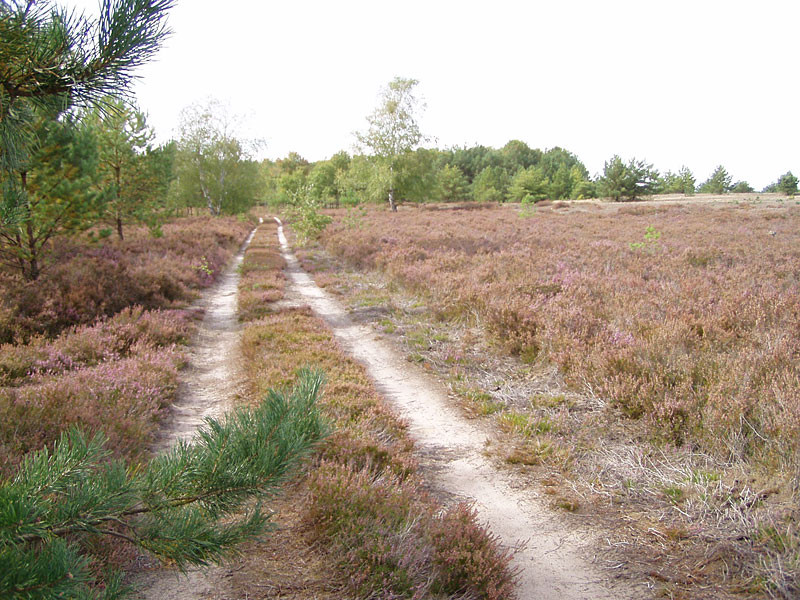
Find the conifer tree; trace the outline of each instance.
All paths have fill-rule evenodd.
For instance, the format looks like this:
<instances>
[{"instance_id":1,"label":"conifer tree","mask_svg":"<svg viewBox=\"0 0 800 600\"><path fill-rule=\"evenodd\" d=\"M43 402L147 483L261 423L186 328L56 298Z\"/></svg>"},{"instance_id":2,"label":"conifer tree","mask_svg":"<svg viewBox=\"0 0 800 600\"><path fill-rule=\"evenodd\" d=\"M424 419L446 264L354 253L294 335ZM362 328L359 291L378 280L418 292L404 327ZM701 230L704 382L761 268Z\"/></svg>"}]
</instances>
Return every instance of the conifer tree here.
<instances>
[{"instance_id":1,"label":"conifer tree","mask_svg":"<svg viewBox=\"0 0 800 600\"><path fill-rule=\"evenodd\" d=\"M324 378L320 372L302 369L292 393L271 391L260 406L250 410L239 409L219 422L211 418L191 443L182 442L144 466L127 467L120 461L110 459L101 433L90 440L75 428L64 434L51 451L45 449L28 456L15 476L0 484L0 597L12 599L99 598L117 597L121 591L118 577L110 576L100 583L91 572L90 542L94 536L109 537L175 563L179 569L218 562L235 554L238 544L267 530L270 516L262 507L263 500L273 497L324 433L324 424L315 405Z\"/></svg>"},{"instance_id":2,"label":"conifer tree","mask_svg":"<svg viewBox=\"0 0 800 600\"><path fill-rule=\"evenodd\" d=\"M105 96L127 94L135 77L134 71L158 51L166 35L166 13L174 4L175 0L102 0L99 19L95 21L54 5L50 0L0 0L0 167L13 170L26 151L26 142L34 109L43 108L61 113L73 105L88 106L98 104Z\"/></svg>"},{"instance_id":3,"label":"conifer tree","mask_svg":"<svg viewBox=\"0 0 800 600\"><path fill-rule=\"evenodd\" d=\"M33 150L28 154L28 160L18 164L15 171L0 171L0 179L5 189L5 202L0 207L0 260L20 273L30 281L36 280L41 272L46 245L57 234L72 233L86 227L101 211L104 196L95 189L97 168L97 144L92 132L68 117L58 118L39 109L31 137Z\"/></svg>"},{"instance_id":4,"label":"conifer tree","mask_svg":"<svg viewBox=\"0 0 800 600\"><path fill-rule=\"evenodd\" d=\"M46 243L65 222L76 223L81 217L77 209L82 203L70 201L69 211L62 211L60 206L44 206L48 201L42 195L35 201L28 197L27 173L38 160L49 159L39 146L42 139L40 122L42 118L58 121L72 107L98 105L108 95L127 95L134 78L134 70L153 56L168 33L165 23L166 12L176 0L102 0L99 19L94 20L59 7L48 0L0 0L0 179L2 183L2 199L0 203L0 250L6 258L11 254L14 262L24 266L23 271L28 279L36 279L39 272L39 257ZM38 209L48 213L60 213L59 218L49 219L41 235L35 231L40 224L34 219ZM83 214L84 223L94 213Z\"/></svg>"},{"instance_id":5,"label":"conifer tree","mask_svg":"<svg viewBox=\"0 0 800 600\"><path fill-rule=\"evenodd\" d=\"M158 182L147 160L150 144L155 136L147 124L145 115L134 107L126 106L121 100L110 98L104 102L110 110L101 110L96 107L87 114L84 120L93 130L98 140L99 167L103 182L111 191L106 206L106 216L116 229L119 238L124 240L123 225L129 221L145 221L153 210Z\"/></svg>"}]
</instances>

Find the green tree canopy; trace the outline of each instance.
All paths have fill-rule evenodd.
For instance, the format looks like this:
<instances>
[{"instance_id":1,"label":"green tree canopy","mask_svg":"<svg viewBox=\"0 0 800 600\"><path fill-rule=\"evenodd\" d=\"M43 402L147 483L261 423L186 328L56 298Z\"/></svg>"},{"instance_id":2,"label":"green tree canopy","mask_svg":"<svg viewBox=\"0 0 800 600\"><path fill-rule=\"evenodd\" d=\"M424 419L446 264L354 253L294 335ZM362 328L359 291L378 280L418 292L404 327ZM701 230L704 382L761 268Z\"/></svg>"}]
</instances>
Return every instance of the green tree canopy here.
<instances>
[{"instance_id":1,"label":"green tree canopy","mask_svg":"<svg viewBox=\"0 0 800 600\"><path fill-rule=\"evenodd\" d=\"M764 192L783 193L793 198L798 192L798 178L793 175L791 171L790 171L778 178L778 181L764 188Z\"/></svg>"},{"instance_id":2,"label":"green tree canopy","mask_svg":"<svg viewBox=\"0 0 800 600\"><path fill-rule=\"evenodd\" d=\"M262 181L258 165L250 159L250 155L244 141L237 138L234 132L234 121L220 101L210 100L204 104L195 104L184 109L181 114L180 137L177 143L175 195L179 204L187 206L205 206L212 215L233 214L246 210L256 202Z\"/></svg>"},{"instance_id":3,"label":"green tree canopy","mask_svg":"<svg viewBox=\"0 0 800 600\"><path fill-rule=\"evenodd\" d=\"M755 191L753 187L749 183L745 181L739 181L732 185L730 191L734 193L751 193Z\"/></svg>"},{"instance_id":4,"label":"green tree canopy","mask_svg":"<svg viewBox=\"0 0 800 600\"><path fill-rule=\"evenodd\" d=\"M483 169L475 178L473 182L473 198L479 202L503 202L506 198L507 191L510 184L510 178L507 172L504 168L497 166L490 166Z\"/></svg>"},{"instance_id":5,"label":"green tree canopy","mask_svg":"<svg viewBox=\"0 0 800 600\"><path fill-rule=\"evenodd\" d=\"M572 153L560 147L554 147L545 151L541 156L539 164L545 176L551 181L555 180L559 170L570 172L575 167L580 174L582 179L588 179L589 175L588 171L583 163Z\"/></svg>"},{"instance_id":6,"label":"green tree canopy","mask_svg":"<svg viewBox=\"0 0 800 600\"><path fill-rule=\"evenodd\" d=\"M129 92L135 69L151 58L160 47L168 32L165 25L166 11L173 6L175 0L102 0L99 20L93 20L58 7L49 1L0 0L0 178L3 184L0 208L0 250L7 260L10 255L30 280L38 277L42 254L48 241L56 234L69 232L89 224L96 208L84 192L92 161L87 138L84 131L69 132L64 128L75 126L71 119L59 116L73 106L99 105L107 95L124 95Z\"/></svg>"},{"instance_id":7,"label":"green tree canopy","mask_svg":"<svg viewBox=\"0 0 800 600\"><path fill-rule=\"evenodd\" d=\"M375 157L376 165L375 178L385 183L389 205L393 211L397 211L395 195L399 179L403 176L402 170L410 161L403 161L404 156L415 150L426 137L420 131L417 114L425 107L414 94L414 89L418 83L418 80L396 77L382 90L378 106L367 118L368 126L365 131L356 133L359 144Z\"/></svg>"},{"instance_id":8,"label":"green tree canopy","mask_svg":"<svg viewBox=\"0 0 800 600\"><path fill-rule=\"evenodd\" d=\"M470 196L469 182L465 176L457 166L451 165L445 165L439 172L439 180L441 199L446 202L456 202L468 200Z\"/></svg>"},{"instance_id":9,"label":"green tree canopy","mask_svg":"<svg viewBox=\"0 0 800 600\"><path fill-rule=\"evenodd\" d=\"M35 108L61 112L74 105L89 106L99 104L106 95L127 94L135 77L134 71L158 51L166 35L166 13L174 4L175 0L103 0L100 6L100 16L96 21L55 5L51 1L3 0L0 4L0 168L13 169L23 158Z\"/></svg>"},{"instance_id":10,"label":"green tree canopy","mask_svg":"<svg viewBox=\"0 0 800 600\"><path fill-rule=\"evenodd\" d=\"M698 192L712 194L724 194L730 192L732 188L732 177L722 165L719 165L714 171L709 178L698 187Z\"/></svg>"},{"instance_id":11,"label":"green tree canopy","mask_svg":"<svg viewBox=\"0 0 800 600\"><path fill-rule=\"evenodd\" d=\"M37 279L41 271L43 257L47 244L55 235L72 233L85 229L100 215L105 197L97 191L97 142L92 130L79 124L71 117L57 118L52 115L40 114L35 123L31 138L33 151L29 152L27 161L18 163L16 171L0 171L0 175L7 200L0 208L0 258L8 265L16 269L29 280Z\"/></svg>"},{"instance_id":12,"label":"green tree canopy","mask_svg":"<svg viewBox=\"0 0 800 600\"><path fill-rule=\"evenodd\" d=\"M519 140L511 140L499 151L503 162L503 166L511 173L516 173L517 171L538 165L542 158L542 150L530 148L526 143ZM543 175L547 175L542 172Z\"/></svg>"},{"instance_id":13,"label":"green tree canopy","mask_svg":"<svg viewBox=\"0 0 800 600\"><path fill-rule=\"evenodd\" d=\"M696 183L694 176L690 170L685 165L676 173L668 171L660 178L659 183L660 192L668 194L681 194L692 195L695 193Z\"/></svg>"},{"instance_id":14,"label":"green tree canopy","mask_svg":"<svg viewBox=\"0 0 800 600\"><path fill-rule=\"evenodd\" d=\"M532 166L525 169L519 170L513 178L508 189L508 200L514 202L534 203L546 199L548 196L549 182L539 167Z\"/></svg>"},{"instance_id":15,"label":"green tree canopy","mask_svg":"<svg viewBox=\"0 0 800 600\"><path fill-rule=\"evenodd\" d=\"M597 190L600 195L610 198L615 201L626 200L632 201L643 196L654 193L658 179L658 172L654 170L653 166L641 160L631 159L626 165L619 156L615 155L605 163L603 175L597 183Z\"/></svg>"},{"instance_id":16,"label":"green tree canopy","mask_svg":"<svg viewBox=\"0 0 800 600\"><path fill-rule=\"evenodd\" d=\"M98 141L99 163L104 182L112 191L106 205L106 215L115 227L119 238L124 239L123 224L129 221L146 221L154 211L160 182L151 167L149 149L155 134L147 124L145 115L133 106L128 106L118 99L110 98L104 101L108 109L102 111L95 107L83 119L94 131Z\"/></svg>"},{"instance_id":17,"label":"green tree canopy","mask_svg":"<svg viewBox=\"0 0 800 600\"><path fill-rule=\"evenodd\" d=\"M504 164L503 155L496 149L480 145L472 147L455 148L449 151L449 163L457 167L462 171L469 181L473 182L479 173L490 167L502 167Z\"/></svg>"}]
</instances>

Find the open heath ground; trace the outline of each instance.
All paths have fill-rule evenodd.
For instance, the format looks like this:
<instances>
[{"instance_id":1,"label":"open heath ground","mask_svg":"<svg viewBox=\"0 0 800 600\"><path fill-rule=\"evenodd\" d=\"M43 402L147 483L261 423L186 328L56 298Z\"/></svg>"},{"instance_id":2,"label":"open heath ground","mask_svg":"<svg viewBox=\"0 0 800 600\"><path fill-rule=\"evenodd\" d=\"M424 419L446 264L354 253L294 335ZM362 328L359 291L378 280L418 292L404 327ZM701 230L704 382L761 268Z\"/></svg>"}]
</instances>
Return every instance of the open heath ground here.
<instances>
[{"instance_id":1,"label":"open heath ground","mask_svg":"<svg viewBox=\"0 0 800 600\"><path fill-rule=\"evenodd\" d=\"M752 595L791 597L798 592L798 490L800 475L800 209L793 200L636 206L583 203L525 207L406 208L394 214L383 210L337 212L321 241L326 252L306 250L306 264L316 264L318 281L345 294L354 310L368 311L385 332L401 335L411 360L427 363L443 375L471 412L492 416L506 437L497 452L507 462L540 470L539 483L554 492L556 506L604 521L617 538L612 544L628 565L649 575L666 593L690 597ZM357 272L347 277L336 262Z\"/></svg>"}]
</instances>

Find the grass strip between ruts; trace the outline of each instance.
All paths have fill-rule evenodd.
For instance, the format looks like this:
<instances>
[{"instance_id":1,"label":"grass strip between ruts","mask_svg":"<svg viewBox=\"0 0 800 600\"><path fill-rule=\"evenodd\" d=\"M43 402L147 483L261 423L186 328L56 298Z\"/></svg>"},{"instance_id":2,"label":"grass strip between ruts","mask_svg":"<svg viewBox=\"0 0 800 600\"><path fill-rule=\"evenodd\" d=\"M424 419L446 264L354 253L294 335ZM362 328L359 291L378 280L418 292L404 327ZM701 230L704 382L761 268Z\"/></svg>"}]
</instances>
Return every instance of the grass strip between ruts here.
<instances>
[{"instance_id":1,"label":"grass strip between ruts","mask_svg":"<svg viewBox=\"0 0 800 600\"><path fill-rule=\"evenodd\" d=\"M510 565L511 553L476 520L475 512L466 504L444 507L424 490L404 424L380 398L364 368L342 352L325 324L304 307L286 308L277 303L273 311L248 309L242 316L247 319L242 338L242 351L251 397L258 398L270 388L288 386L300 366L320 367L328 378L320 405L330 421L332 433L318 451L292 498L309 545L323 546L338 568L348 596L354 592L360 597L413 598L460 595L483 598L507 598L513 595L514 572ZM276 301L282 280L275 272L284 262L280 259L274 225L265 222L256 235L245 258L246 279L242 284L251 293L262 285L270 291L270 299Z\"/></svg>"}]
</instances>

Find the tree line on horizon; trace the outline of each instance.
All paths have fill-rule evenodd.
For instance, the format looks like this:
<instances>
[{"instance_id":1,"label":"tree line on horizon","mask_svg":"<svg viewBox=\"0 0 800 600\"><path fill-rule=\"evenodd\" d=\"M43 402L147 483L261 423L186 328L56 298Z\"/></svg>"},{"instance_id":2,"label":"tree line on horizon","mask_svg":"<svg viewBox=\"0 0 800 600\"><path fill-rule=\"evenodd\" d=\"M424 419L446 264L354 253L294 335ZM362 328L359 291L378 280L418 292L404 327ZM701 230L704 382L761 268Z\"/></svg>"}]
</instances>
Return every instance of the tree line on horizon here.
<instances>
[{"instance_id":1,"label":"tree line on horizon","mask_svg":"<svg viewBox=\"0 0 800 600\"><path fill-rule=\"evenodd\" d=\"M170 216L206 213L215 215L243 213L257 204L289 207L314 228L321 226L319 207L386 202L395 210L398 202L516 202L530 204L545 200L604 198L625 202L657 194L754 192L747 182L735 182L722 165L699 185L689 168L659 173L651 164L635 159L624 162L617 154L606 162L602 174L593 178L576 154L559 147L541 150L515 139L498 149L481 145L443 149L421 147L427 140L417 125L420 104L414 94L416 80L397 78L384 88L378 107L367 118L367 127L356 135L359 149L352 155L342 150L327 160L311 163L295 152L278 161L254 159L260 143L240 137L238 120L220 102L213 100L188 106L181 114L178 138L155 146L155 134L142 112L125 95L100 87L89 102L58 101L38 102L12 96L14 81L0 81L6 107L17 105L17 110L0 116L3 150L0 177L3 193L0 209L0 261L29 280L37 280L48 245L55 236L85 232L96 240L115 234L122 240L129 225L145 225L160 236L160 224ZM789 171L764 190L791 195L797 194L798 179ZM25 113L24 126L15 127L12 116Z\"/></svg>"},{"instance_id":2,"label":"tree line on horizon","mask_svg":"<svg viewBox=\"0 0 800 600\"><path fill-rule=\"evenodd\" d=\"M353 204L365 201L386 201L394 211L398 200L410 202L443 201L511 202L534 203L544 200L586 199L600 197L618 201L631 201L655 194L746 193L755 191L746 181L735 182L723 165L718 166L707 180L698 184L693 173L685 165L676 173L669 171L662 174L651 164L634 158L625 163L618 154L606 161L601 175L591 178L587 169L576 155L560 147L543 150L531 147L521 140L512 140L499 149L481 145L443 149L421 147L429 138L420 131L418 117L424 107L415 94L417 80L396 77L383 88L376 108L367 118L367 128L356 133L357 150L352 156L342 150L328 160L310 163L293 151L284 159L263 162L267 175L267 201L276 204L292 204L303 198L328 205ZM762 191L783 193L792 196L797 192L798 179L789 171Z\"/></svg>"},{"instance_id":3,"label":"tree line on horizon","mask_svg":"<svg viewBox=\"0 0 800 600\"><path fill-rule=\"evenodd\" d=\"M514 202L533 203L545 200L572 200L607 198L616 201L630 201L658 194L703 194L752 193L758 191L745 181L735 181L724 166L718 166L706 180L698 183L692 171L683 166L678 172L659 173L651 164L635 159L625 162L617 154L606 162L602 173L592 179L585 166L575 154L560 147L544 150L529 147L524 141L512 140L500 149L481 145L443 149L419 148L402 155L402 169L396 179L395 199L408 202ZM268 204L292 204L303 189L326 205L352 204L386 201L388 194L386 179L375 166L373 156L340 151L327 160L309 162L296 152L290 152L285 158L261 161L266 181L265 199ZM790 171L763 189L761 193L781 193L791 197L797 193L798 179Z\"/></svg>"}]
</instances>

